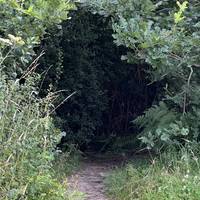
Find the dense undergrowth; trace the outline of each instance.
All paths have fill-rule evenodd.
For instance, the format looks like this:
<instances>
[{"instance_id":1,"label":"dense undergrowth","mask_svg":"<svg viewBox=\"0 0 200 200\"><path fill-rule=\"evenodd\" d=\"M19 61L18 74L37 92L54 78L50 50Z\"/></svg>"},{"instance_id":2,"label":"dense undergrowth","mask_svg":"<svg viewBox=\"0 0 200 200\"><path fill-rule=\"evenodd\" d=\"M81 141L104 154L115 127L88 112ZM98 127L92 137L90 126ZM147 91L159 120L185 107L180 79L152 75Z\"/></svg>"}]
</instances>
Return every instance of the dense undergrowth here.
<instances>
[{"instance_id":1,"label":"dense undergrowth","mask_svg":"<svg viewBox=\"0 0 200 200\"><path fill-rule=\"evenodd\" d=\"M157 0L84 0L80 10L72 13L73 21L61 24L64 20L68 20L68 11L76 8L71 1L59 0L33 0L0 0L0 37L0 143L1 147L0 156L0 199L5 200L69 200L80 199L82 195L78 192L68 192L67 180L63 180L77 165L77 156L72 157L68 151L64 154L56 148L60 138L60 130L55 127L53 116L59 113L58 124L66 130L64 142L67 150L74 151L67 142L85 144L102 136L109 142L114 138L114 147L116 151L125 144L133 148L136 143L135 139L137 134L131 132L127 137L122 138L123 130L132 131L129 127L130 120L134 120L135 129L140 130L139 138L143 145L162 155L144 163L136 161L138 165L130 164L126 167L115 171L107 178L108 193L112 199L122 200L129 199L149 200L158 199L162 200L173 199L195 200L200 198L199 185L200 187L199 152L200 127L199 120L200 114L199 47L200 41L199 4L197 0L175 2L170 0L161 1ZM148 93L147 88L151 88L154 83L161 83L162 93L156 101L150 100L142 93ZM111 33L115 41L119 48L112 44ZM56 86L61 91L54 91L53 81ZM107 132L100 129L105 123ZM71 93L76 95L68 102ZM78 32L84 29L83 36ZM111 108L105 112L107 106ZM45 57L44 50L48 51ZM138 102L142 102L138 108ZM38 64L41 59L42 65Z\"/></svg>"},{"instance_id":2,"label":"dense undergrowth","mask_svg":"<svg viewBox=\"0 0 200 200\"><path fill-rule=\"evenodd\" d=\"M2 0L0 3L0 15L2 19L0 23L0 149L0 200L70 200L81 199L81 195L78 191L70 192L67 183L62 173L68 174L75 167L76 159L71 157L68 151L65 155L55 149L61 137L61 131L55 127L51 116L54 111L53 101L57 97L56 93L49 93L41 99L38 95L38 82L41 76L34 72L38 65L39 58L45 53L42 52L38 57L34 53L33 48L38 45L47 27L58 23L67 18L68 11L74 7L69 2L61 1L54 2L52 1L15 1L11 0L7 1ZM56 14L59 10L59 16ZM62 166L65 165L65 170Z\"/></svg>"},{"instance_id":3,"label":"dense undergrowth","mask_svg":"<svg viewBox=\"0 0 200 200\"><path fill-rule=\"evenodd\" d=\"M131 65L126 62L121 60L121 55L126 53L127 48L117 46L113 41L113 33L110 18L97 14L91 13L88 9L81 5L79 5L77 10L70 13L71 19L63 22L59 28L50 29L38 51L45 50L46 53L41 60L38 71L48 70L42 85L41 95L46 92L50 85L53 90L64 90L61 95L65 96L75 91L77 92L70 100L60 106L56 113L58 123L66 133L65 141L63 139L63 147L67 143L77 143L80 147L89 146L94 149L99 150L105 146L108 150L107 144L115 142L117 136L125 137L137 129L129 122L134 119L146 109L151 106L152 102L156 100L156 94L159 90L159 84L148 85L149 81L144 70L148 68L147 64L143 69L140 64ZM132 139L136 137L137 134L133 134Z\"/></svg>"},{"instance_id":4,"label":"dense undergrowth","mask_svg":"<svg viewBox=\"0 0 200 200\"><path fill-rule=\"evenodd\" d=\"M91 1L84 1L91 11L112 18L112 27L114 31L113 35L115 42L118 46L124 46L128 49L126 54L121 58L132 64L137 63L145 63L150 66L146 71L151 83L162 81L164 93L158 101L153 103L152 107L148 109L133 122L141 128L140 138L142 143L146 144L148 148L154 148L156 151L163 150L169 145L180 145L185 143L185 140L195 141L199 141L199 94L199 45L200 30L199 27L199 10L200 8L198 0L184 1L174 1L168 0L164 1L154 0L116 0L112 1L108 0L97 0Z\"/></svg>"},{"instance_id":5,"label":"dense undergrowth","mask_svg":"<svg viewBox=\"0 0 200 200\"><path fill-rule=\"evenodd\" d=\"M138 63L145 63L150 66L146 71L152 83L162 81L163 83L164 95L140 116L132 122L139 127L141 131L139 138L143 144L147 145L147 149L153 149L156 153L161 154L160 158L155 158L150 163L135 165L131 164L124 168L116 170L107 180L108 192L112 199L122 200L129 199L149 200L158 199L200 199L199 188L199 150L198 146L200 137L199 114L199 51L200 32L199 25L199 12L200 6L197 0L186 1L182 0L178 1L164 0L166 1L154 0L98 0L84 1L84 5L88 7L93 13L97 13L110 18L114 32L113 36L116 44L127 48L127 53L121 58L131 64ZM170 149L169 153L162 153L166 151Z\"/></svg>"},{"instance_id":6,"label":"dense undergrowth","mask_svg":"<svg viewBox=\"0 0 200 200\"><path fill-rule=\"evenodd\" d=\"M0 199L4 200L9 199L28 199L32 200L37 199L74 199L74 194L70 194L67 190L67 186L65 186L60 182L59 182L53 169L53 163L55 159L55 147L59 140L60 136L60 131L55 128L52 122L52 120L48 113L49 100L50 96L44 99L37 99L34 95L34 89L31 85L21 86L16 82L11 81L7 82L1 76L0 104L1 108L0 127L0 139L1 143L0 162L1 177L0 178ZM69 170L68 160L65 158L65 165ZM58 165L59 170L61 169Z\"/></svg>"},{"instance_id":7,"label":"dense undergrowth","mask_svg":"<svg viewBox=\"0 0 200 200\"><path fill-rule=\"evenodd\" d=\"M113 171L107 178L105 181L107 188L107 192L111 199L116 200L153 200L157 199L162 200L195 200L199 199L200 195L199 189L200 185L200 179L199 156L194 153L196 152L189 151L185 149L182 149L182 152L172 151L163 154L159 157L148 159L136 159L126 166Z\"/></svg>"},{"instance_id":8,"label":"dense undergrowth","mask_svg":"<svg viewBox=\"0 0 200 200\"><path fill-rule=\"evenodd\" d=\"M199 4L197 0L188 1L153 0L83 0L77 11L71 13L72 20L63 22L57 29L50 30L50 34L46 34L47 39L40 47L49 50L41 67L50 72L44 82L44 87L48 88L51 83L60 89L69 90L62 93L65 95L75 91L77 92L70 101L70 104L64 103L57 111L62 128L67 132L65 140L86 145L91 142L100 140L106 143L118 143L115 136L128 136L125 141L134 141L140 131L139 138L144 145L157 151L163 150L169 145L182 145L186 140L199 141L199 94L199 40L200 34L199 27Z\"/></svg>"}]
</instances>

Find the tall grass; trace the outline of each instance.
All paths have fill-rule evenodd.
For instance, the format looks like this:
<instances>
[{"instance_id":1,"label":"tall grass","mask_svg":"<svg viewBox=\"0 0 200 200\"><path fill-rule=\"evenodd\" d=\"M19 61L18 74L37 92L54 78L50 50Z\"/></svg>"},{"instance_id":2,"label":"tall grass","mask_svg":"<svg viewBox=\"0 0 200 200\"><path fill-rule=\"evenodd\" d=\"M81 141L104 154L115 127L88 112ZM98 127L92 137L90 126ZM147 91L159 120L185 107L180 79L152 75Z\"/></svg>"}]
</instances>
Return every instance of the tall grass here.
<instances>
[{"instance_id":1,"label":"tall grass","mask_svg":"<svg viewBox=\"0 0 200 200\"><path fill-rule=\"evenodd\" d=\"M70 193L67 189L67 187L57 180L53 166L53 162L55 159L55 144L58 143L60 131L54 127L52 120L48 113L51 109L51 95L43 99L37 98L37 93L32 83L34 82L33 78L28 78L25 85L21 85L16 81L9 80L3 73L0 76L0 199L5 200L63 200L73 200L79 198L79 193Z\"/></svg>"},{"instance_id":2,"label":"tall grass","mask_svg":"<svg viewBox=\"0 0 200 200\"><path fill-rule=\"evenodd\" d=\"M177 151L172 151L162 154L159 158L157 157L150 161L144 161L138 165L134 163L138 161L137 160L131 164L128 164L126 167L116 170L110 174L106 181L108 195L114 200L169 200L196 200L200 199L200 176L199 159L197 155L192 151L187 148L182 148L181 152L177 153Z\"/></svg>"}]
</instances>

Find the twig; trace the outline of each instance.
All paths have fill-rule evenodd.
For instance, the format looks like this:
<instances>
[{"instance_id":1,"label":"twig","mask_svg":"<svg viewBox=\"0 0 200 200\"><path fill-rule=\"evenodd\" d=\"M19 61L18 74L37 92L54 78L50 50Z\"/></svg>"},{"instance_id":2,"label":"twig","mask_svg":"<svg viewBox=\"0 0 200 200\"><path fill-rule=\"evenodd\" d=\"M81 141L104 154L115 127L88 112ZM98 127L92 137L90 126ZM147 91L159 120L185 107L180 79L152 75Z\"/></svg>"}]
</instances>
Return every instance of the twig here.
<instances>
[{"instance_id":1,"label":"twig","mask_svg":"<svg viewBox=\"0 0 200 200\"><path fill-rule=\"evenodd\" d=\"M39 94L41 90L45 79L49 71L53 65L51 65L46 71L43 78L41 83L40 86L38 94Z\"/></svg>"},{"instance_id":2,"label":"twig","mask_svg":"<svg viewBox=\"0 0 200 200\"><path fill-rule=\"evenodd\" d=\"M50 115L63 104L70 98L77 93L76 91L71 94L66 98L57 106L48 114Z\"/></svg>"},{"instance_id":3,"label":"twig","mask_svg":"<svg viewBox=\"0 0 200 200\"><path fill-rule=\"evenodd\" d=\"M14 48L13 46L7 53L4 57L4 59L3 57L1 61L0 62L0 68L1 66L6 59L7 59L9 55L12 51Z\"/></svg>"},{"instance_id":4,"label":"twig","mask_svg":"<svg viewBox=\"0 0 200 200\"><path fill-rule=\"evenodd\" d=\"M183 108L183 114L184 116L186 112L186 108L187 96L187 91L185 91L184 95ZM191 78L193 73L193 69L190 65L189 67L190 68L190 72L187 82L187 86L189 90Z\"/></svg>"},{"instance_id":5,"label":"twig","mask_svg":"<svg viewBox=\"0 0 200 200\"><path fill-rule=\"evenodd\" d=\"M39 65L38 62L41 57L45 54L44 51L42 51L39 56L34 59L32 63L31 63L27 69L20 78L20 79L25 78L29 75L30 75L31 72Z\"/></svg>"}]
</instances>

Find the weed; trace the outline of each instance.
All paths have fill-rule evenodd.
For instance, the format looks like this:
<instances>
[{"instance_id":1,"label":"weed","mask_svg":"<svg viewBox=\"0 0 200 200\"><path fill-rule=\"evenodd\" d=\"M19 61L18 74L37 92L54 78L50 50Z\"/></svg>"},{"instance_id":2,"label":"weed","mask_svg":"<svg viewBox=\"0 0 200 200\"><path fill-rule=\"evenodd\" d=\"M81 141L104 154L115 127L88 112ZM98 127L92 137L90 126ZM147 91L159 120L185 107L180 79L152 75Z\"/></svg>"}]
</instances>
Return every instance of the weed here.
<instances>
[{"instance_id":1,"label":"weed","mask_svg":"<svg viewBox=\"0 0 200 200\"><path fill-rule=\"evenodd\" d=\"M151 162L144 161L144 163L139 165L132 164L128 164L126 167L113 171L107 179L106 182L108 195L113 199L118 200L153 200L157 199L162 200L196 200L200 198L200 193L199 189L200 185L200 174L198 157L193 155L192 153L185 149L182 149L182 151L178 153L176 152L170 152L162 154L161 156L156 158Z\"/></svg>"}]
</instances>

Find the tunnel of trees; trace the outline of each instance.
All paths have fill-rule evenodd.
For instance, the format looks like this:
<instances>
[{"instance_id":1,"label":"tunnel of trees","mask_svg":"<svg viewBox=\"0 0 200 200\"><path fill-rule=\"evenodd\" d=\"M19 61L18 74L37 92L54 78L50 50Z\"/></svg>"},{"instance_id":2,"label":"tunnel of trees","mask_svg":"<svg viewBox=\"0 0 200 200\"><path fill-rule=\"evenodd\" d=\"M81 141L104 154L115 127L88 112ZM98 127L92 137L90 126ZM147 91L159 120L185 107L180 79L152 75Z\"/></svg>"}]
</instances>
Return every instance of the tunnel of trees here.
<instances>
[{"instance_id":1,"label":"tunnel of trees","mask_svg":"<svg viewBox=\"0 0 200 200\"><path fill-rule=\"evenodd\" d=\"M79 8L78 10L71 12L71 19L62 23L62 26L50 29L43 42L40 47L39 51L43 50L46 52L40 63L41 72L46 70L42 83L41 95L45 95L45 91L63 90L61 100L75 91L76 94L60 106L55 115L55 120L57 124L66 134L59 145L63 147L67 144L71 143L76 144L83 150L90 149L100 151L104 151L117 145L117 148L130 146L134 148L138 145L136 138L140 130L131 121L141 114L148 108L158 101L159 95L161 95L160 87L161 83L152 83L148 76L148 66L142 63L130 64L123 60L123 56L130 50L124 47L116 45L113 40L113 31L110 18L89 12L84 8Z\"/></svg>"},{"instance_id":2,"label":"tunnel of trees","mask_svg":"<svg viewBox=\"0 0 200 200\"><path fill-rule=\"evenodd\" d=\"M76 184L81 181L88 190L87 183L92 186L92 191L103 190L113 199L200 199L200 161L200 55L200 7L199 0L186 1L182 0L175 1L169 0L79 0L28 0L0 0L0 159L0 199L8 200L30 199L48 200L79 199L87 197L80 191L72 191L71 186L82 189ZM78 165L81 155L85 155L84 162L88 168L82 165L80 170L74 174L74 183L66 179ZM105 179L109 186L102 185ZM137 152L146 154L137 156ZM117 169L111 172L115 165Z\"/></svg>"}]
</instances>

